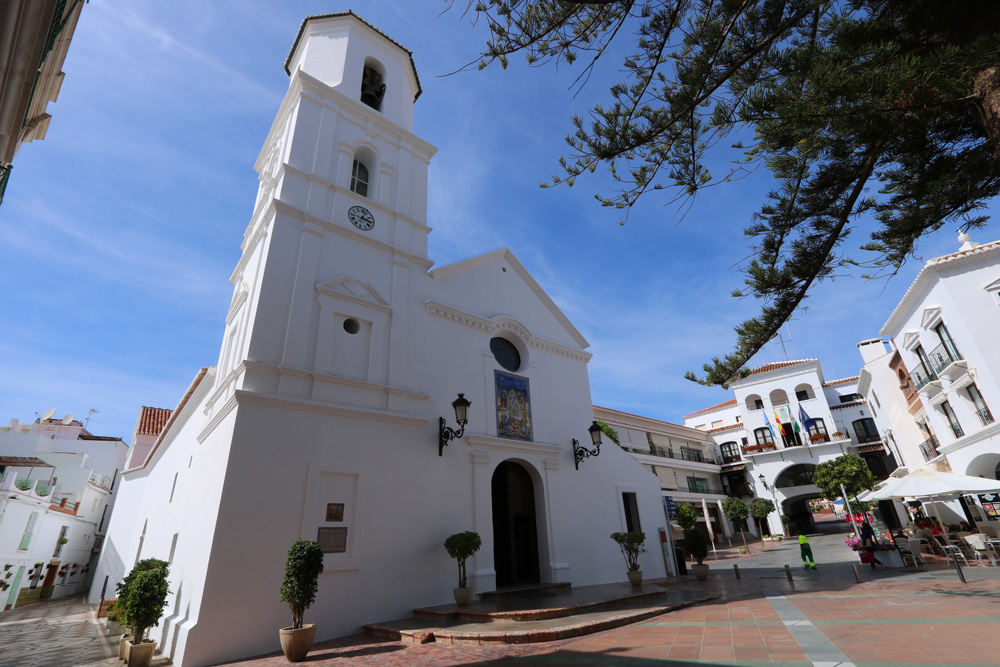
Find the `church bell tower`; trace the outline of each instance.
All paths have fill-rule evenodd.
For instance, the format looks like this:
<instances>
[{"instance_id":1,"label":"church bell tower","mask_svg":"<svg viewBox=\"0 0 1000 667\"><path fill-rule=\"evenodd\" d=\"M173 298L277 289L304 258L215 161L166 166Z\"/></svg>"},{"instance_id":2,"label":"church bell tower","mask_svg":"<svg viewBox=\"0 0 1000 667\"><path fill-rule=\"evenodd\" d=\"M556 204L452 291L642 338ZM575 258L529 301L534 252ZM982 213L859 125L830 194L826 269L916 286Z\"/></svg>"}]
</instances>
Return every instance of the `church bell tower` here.
<instances>
[{"instance_id":1,"label":"church bell tower","mask_svg":"<svg viewBox=\"0 0 1000 667\"><path fill-rule=\"evenodd\" d=\"M324 402L349 402L369 409L400 410L384 387L405 386L405 323L413 282L433 264L427 258L427 173L435 148L412 133L413 106L422 91L410 52L351 12L309 17L303 22L285 64L290 86L255 164L260 183L254 211L242 242L242 256L231 278L235 288L219 362L219 380L231 391L239 390Z\"/></svg>"}]
</instances>

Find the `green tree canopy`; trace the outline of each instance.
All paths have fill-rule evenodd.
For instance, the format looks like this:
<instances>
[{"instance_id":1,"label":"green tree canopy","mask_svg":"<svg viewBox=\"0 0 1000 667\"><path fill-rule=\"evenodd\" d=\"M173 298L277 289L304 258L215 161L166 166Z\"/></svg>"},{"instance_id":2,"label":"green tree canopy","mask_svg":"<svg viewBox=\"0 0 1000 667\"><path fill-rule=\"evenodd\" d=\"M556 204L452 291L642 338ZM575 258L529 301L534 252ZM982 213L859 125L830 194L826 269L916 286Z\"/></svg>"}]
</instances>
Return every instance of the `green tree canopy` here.
<instances>
[{"instance_id":1,"label":"green tree canopy","mask_svg":"<svg viewBox=\"0 0 1000 667\"><path fill-rule=\"evenodd\" d=\"M733 293L760 300L761 313L737 326L736 350L705 365L703 378L689 372L688 379L722 385L746 374L745 366L802 304L816 284L848 266L865 265L877 276L893 275L915 251L918 239L948 223L970 229L985 224L981 209L1000 189L1000 2L992 0L475 0L476 17L487 22L491 34L478 66L499 62L505 68L513 54L524 54L529 64L587 62L574 82L582 85L597 64L618 56L623 77L586 117L574 116L569 149L553 182L572 185L584 174L605 166L616 184L613 191L596 195L602 204L620 210L622 224L637 201L649 192L667 189L677 197L691 197L709 185L726 182L762 165L771 172L776 182L745 229L754 255L743 265L746 287ZM739 152L736 166L722 174L710 173L706 157L728 140ZM843 244L860 222L872 223L861 261L849 258ZM753 138L744 146L734 134Z\"/></svg>"},{"instance_id":2,"label":"green tree canopy","mask_svg":"<svg viewBox=\"0 0 1000 667\"><path fill-rule=\"evenodd\" d=\"M853 454L841 456L835 459L817 465L814 472L813 482L821 491L825 499L834 500L842 496L841 483L849 497L854 497L863 492L874 488L875 484L873 476L867 465L861 457Z\"/></svg>"},{"instance_id":3,"label":"green tree canopy","mask_svg":"<svg viewBox=\"0 0 1000 667\"><path fill-rule=\"evenodd\" d=\"M733 497L727 497L723 502L723 512L729 521L734 522L745 521L749 515L749 507L744 501L739 498Z\"/></svg>"},{"instance_id":4,"label":"green tree canopy","mask_svg":"<svg viewBox=\"0 0 1000 667\"><path fill-rule=\"evenodd\" d=\"M701 516L701 512L688 502L677 506L675 515L678 524L684 532L695 528L697 521Z\"/></svg>"},{"instance_id":5,"label":"green tree canopy","mask_svg":"<svg viewBox=\"0 0 1000 667\"><path fill-rule=\"evenodd\" d=\"M775 505L771 500L763 498L756 498L749 504L748 509L750 515L759 520L763 520L767 518L769 514L775 511Z\"/></svg>"}]
</instances>

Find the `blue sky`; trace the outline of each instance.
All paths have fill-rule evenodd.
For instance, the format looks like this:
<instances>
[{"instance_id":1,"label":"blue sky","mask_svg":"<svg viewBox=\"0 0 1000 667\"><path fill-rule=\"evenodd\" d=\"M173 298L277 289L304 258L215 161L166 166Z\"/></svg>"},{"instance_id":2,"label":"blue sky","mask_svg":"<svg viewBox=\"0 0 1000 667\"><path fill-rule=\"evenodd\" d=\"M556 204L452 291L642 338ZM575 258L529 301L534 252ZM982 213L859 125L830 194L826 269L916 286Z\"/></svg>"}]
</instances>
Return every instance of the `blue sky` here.
<instances>
[{"instance_id":1,"label":"blue sky","mask_svg":"<svg viewBox=\"0 0 1000 667\"><path fill-rule=\"evenodd\" d=\"M415 108L414 131L440 149L431 165L429 206L430 256L440 266L507 245L591 343L590 374L594 403L680 423L683 415L729 398L729 392L688 383L682 374L731 349L734 325L755 313L756 303L728 296L743 281L735 266L749 255L742 230L771 184L766 172L708 191L682 210L665 195L641 201L625 227L592 197L608 183L602 174L580 179L575 187L539 188L558 168L571 113L584 113L618 77L618 62L609 59L577 96L568 87L578 68L529 68L517 57L508 68L443 76L474 60L485 40L485 31L444 1L319 2L94 0L85 6L64 67L66 75L46 140L21 146L0 213L0 351L5 379L0 385L0 421L28 420L50 408L84 418L93 407L92 432L129 438L140 405L173 408L200 366L215 365L232 288L229 281L258 185L252 166L288 85L283 64L303 16L353 9L413 52L424 91ZM921 264L914 260L888 284L846 275L821 285L788 328L788 358L819 357L827 379L856 374L860 365L856 342L875 336ZM920 244L919 253L925 259L958 249L950 227ZM755 357L754 364L786 358L776 342ZM980 243L995 239L990 228L972 235Z\"/></svg>"}]
</instances>

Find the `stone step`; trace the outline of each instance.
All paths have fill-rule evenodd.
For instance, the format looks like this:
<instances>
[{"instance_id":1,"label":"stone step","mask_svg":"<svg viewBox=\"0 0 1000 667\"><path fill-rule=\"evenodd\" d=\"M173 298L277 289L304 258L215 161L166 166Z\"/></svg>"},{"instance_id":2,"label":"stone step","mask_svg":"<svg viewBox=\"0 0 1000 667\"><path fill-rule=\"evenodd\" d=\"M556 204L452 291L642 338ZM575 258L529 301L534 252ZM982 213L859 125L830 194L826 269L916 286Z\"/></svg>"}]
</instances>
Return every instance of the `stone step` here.
<instances>
[{"instance_id":1,"label":"stone step","mask_svg":"<svg viewBox=\"0 0 1000 667\"><path fill-rule=\"evenodd\" d=\"M513 644L542 642L576 637L617 627L718 598L720 594L707 591L679 596L661 589L629 596L591 601L570 607L525 609L516 612L499 610L489 613L466 613L428 615L364 625L364 632L377 637L412 643L437 642L455 644Z\"/></svg>"},{"instance_id":2,"label":"stone step","mask_svg":"<svg viewBox=\"0 0 1000 667\"><path fill-rule=\"evenodd\" d=\"M508 598L528 599L538 597L543 597L548 594L567 592L571 591L572 587L571 581L561 583L540 583L517 586L504 587L493 591L489 591L479 594L479 599L486 600Z\"/></svg>"}]
</instances>

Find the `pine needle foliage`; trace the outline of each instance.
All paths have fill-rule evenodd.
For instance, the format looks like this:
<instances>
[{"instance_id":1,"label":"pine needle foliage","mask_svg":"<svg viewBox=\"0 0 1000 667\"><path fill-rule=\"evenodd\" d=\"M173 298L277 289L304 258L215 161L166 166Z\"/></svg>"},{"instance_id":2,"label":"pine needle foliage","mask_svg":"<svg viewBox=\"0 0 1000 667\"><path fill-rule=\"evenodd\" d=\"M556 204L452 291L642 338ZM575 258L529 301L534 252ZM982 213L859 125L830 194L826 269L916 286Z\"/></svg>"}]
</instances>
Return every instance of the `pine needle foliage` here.
<instances>
[{"instance_id":1,"label":"pine needle foliage","mask_svg":"<svg viewBox=\"0 0 1000 667\"><path fill-rule=\"evenodd\" d=\"M773 174L774 186L745 228L753 256L742 265L746 285L732 294L758 299L760 314L736 326L735 350L704 365L702 376L686 373L693 382L723 386L747 374L746 364L804 304L816 284L858 265L874 271L866 277L890 277L916 252L917 240L949 223L965 230L984 226L983 206L1000 191L1000 1L979 0L475 0L467 8L490 28L490 38L475 66L507 65L519 53L530 65L582 63L574 85L582 88L593 69L619 53L622 77L586 116L573 116L568 151L551 183L570 185L599 167L607 169L616 186L596 196L602 205L618 210L623 225L639 198L661 189L682 200L763 167ZM705 158L727 140L740 156L726 173L712 173ZM874 230L858 244L864 260L849 258L845 242L862 221ZM754 137L746 146L733 135Z\"/></svg>"}]
</instances>

